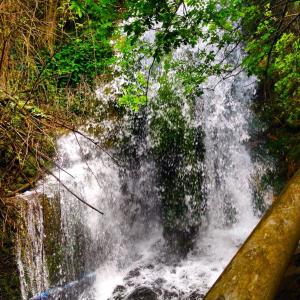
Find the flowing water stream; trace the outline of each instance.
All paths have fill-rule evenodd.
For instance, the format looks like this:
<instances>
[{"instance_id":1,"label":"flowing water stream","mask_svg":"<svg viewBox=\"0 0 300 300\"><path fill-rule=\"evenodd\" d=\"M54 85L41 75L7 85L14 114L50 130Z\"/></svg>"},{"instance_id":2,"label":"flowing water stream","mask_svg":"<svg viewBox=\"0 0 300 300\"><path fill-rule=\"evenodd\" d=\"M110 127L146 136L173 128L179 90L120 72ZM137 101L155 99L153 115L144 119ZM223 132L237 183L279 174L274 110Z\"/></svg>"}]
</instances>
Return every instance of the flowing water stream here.
<instances>
[{"instance_id":1,"label":"flowing water stream","mask_svg":"<svg viewBox=\"0 0 300 300\"><path fill-rule=\"evenodd\" d=\"M159 162L151 155L155 138L150 134L153 111L147 109L137 116L125 115L122 126L112 119L103 120L107 132L112 132L118 127L117 132L126 142L125 148L107 150L115 157L120 158L120 166L108 155L83 137L75 134L68 134L58 139L57 163L63 168L52 171L61 180L60 184L51 176L44 179L34 192L27 193L24 197L36 197L34 193L45 193L49 199L58 199L59 213L48 218L48 222L56 222L59 217L59 225L56 229L60 246L50 255L57 265L51 273L56 273L56 278L51 280L46 250L40 249L37 259L26 261L19 254L19 267L21 274L23 299L55 284L62 288L54 290L57 294L56 299L61 299L65 288L71 290L72 296L63 296L67 299L96 300L119 299L141 299L143 292L150 299L201 299L215 281L259 220L254 209L253 177L261 167L251 156L247 143L250 137L252 121L251 102L255 95L255 79L240 71L226 79L210 77L204 88L204 94L197 98L192 120L186 121L194 128L201 129L202 134L197 137L204 149L195 163L199 172L202 194L201 209L195 208L196 197L188 190L184 196L186 210L183 221L198 229L193 234L185 236L187 242L193 244L183 256L170 248L164 229L162 195L166 188L161 186L163 176L158 176ZM100 215L80 202L66 189L64 185L105 214ZM181 171L190 181L189 173L192 167L179 154L175 159L182 159ZM39 231L29 224L29 240L36 241L37 231L42 235L42 224ZM54 239L45 233L44 248ZM181 111L187 110L186 101L183 97ZM36 210L40 216L43 205ZM174 190L179 182L174 180ZM177 95L181 98L179 85ZM238 49L234 59L238 59ZM103 96L102 89L97 94ZM153 88L153 100L156 92ZM40 248L44 245L36 242Z\"/></svg>"}]
</instances>

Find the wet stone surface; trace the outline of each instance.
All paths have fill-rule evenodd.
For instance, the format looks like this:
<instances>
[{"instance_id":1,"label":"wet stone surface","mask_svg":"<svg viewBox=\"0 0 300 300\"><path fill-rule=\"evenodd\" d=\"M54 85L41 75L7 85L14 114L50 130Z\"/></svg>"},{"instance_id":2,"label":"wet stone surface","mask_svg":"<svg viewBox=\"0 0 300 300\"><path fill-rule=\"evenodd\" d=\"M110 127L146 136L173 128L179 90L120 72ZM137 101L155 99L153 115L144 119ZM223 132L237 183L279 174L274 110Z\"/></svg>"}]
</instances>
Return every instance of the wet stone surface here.
<instances>
[{"instance_id":1,"label":"wet stone surface","mask_svg":"<svg viewBox=\"0 0 300 300\"><path fill-rule=\"evenodd\" d=\"M174 291L165 291L163 295L163 299L168 300L179 299L179 297L180 297L178 293Z\"/></svg>"},{"instance_id":2,"label":"wet stone surface","mask_svg":"<svg viewBox=\"0 0 300 300\"><path fill-rule=\"evenodd\" d=\"M200 300L204 299L205 295L204 294L199 292L200 291L194 291L194 292L190 294L187 298L187 300Z\"/></svg>"},{"instance_id":3,"label":"wet stone surface","mask_svg":"<svg viewBox=\"0 0 300 300\"><path fill-rule=\"evenodd\" d=\"M135 289L130 295L126 297L126 300L157 300L158 298L158 296L153 290L148 287L139 287Z\"/></svg>"},{"instance_id":4,"label":"wet stone surface","mask_svg":"<svg viewBox=\"0 0 300 300\"><path fill-rule=\"evenodd\" d=\"M124 280L128 280L134 277L136 277L140 276L140 268L136 268L136 269L131 270L128 274L124 279Z\"/></svg>"}]
</instances>

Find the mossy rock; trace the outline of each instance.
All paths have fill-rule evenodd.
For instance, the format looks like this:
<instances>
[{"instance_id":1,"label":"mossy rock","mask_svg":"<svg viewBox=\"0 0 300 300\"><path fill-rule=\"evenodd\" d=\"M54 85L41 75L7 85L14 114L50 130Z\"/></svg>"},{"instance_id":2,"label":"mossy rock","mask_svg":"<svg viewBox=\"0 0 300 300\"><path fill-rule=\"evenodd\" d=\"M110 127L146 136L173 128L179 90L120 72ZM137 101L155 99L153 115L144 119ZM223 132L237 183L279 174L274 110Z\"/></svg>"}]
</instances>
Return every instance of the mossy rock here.
<instances>
[{"instance_id":1,"label":"mossy rock","mask_svg":"<svg viewBox=\"0 0 300 300\"><path fill-rule=\"evenodd\" d=\"M1 223L0 238L1 247L0 256L0 299L6 299L17 300L21 299L20 283L19 278L19 274L15 254L15 239L16 229L18 222L18 209L16 201L13 197L9 199L3 199L3 201L0 201L0 225Z\"/></svg>"}]
</instances>

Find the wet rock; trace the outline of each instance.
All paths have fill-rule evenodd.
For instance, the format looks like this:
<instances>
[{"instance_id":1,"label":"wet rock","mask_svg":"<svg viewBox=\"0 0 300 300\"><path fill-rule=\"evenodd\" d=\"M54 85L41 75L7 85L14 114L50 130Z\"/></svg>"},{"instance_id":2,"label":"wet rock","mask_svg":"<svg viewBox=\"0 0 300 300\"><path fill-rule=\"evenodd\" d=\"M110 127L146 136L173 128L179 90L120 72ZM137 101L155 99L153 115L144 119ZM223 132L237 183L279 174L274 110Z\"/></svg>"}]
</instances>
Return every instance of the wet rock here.
<instances>
[{"instance_id":1,"label":"wet rock","mask_svg":"<svg viewBox=\"0 0 300 300\"><path fill-rule=\"evenodd\" d=\"M126 287L121 285L119 285L114 289L112 299L115 300L120 300L124 299L124 292L126 291Z\"/></svg>"},{"instance_id":2,"label":"wet rock","mask_svg":"<svg viewBox=\"0 0 300 300\"><path fill-rule=\"evenodd\" d=\"M154 269L154 265L153 264L149 264L144 267L146 269Z\"/></svg>"},{"instance_id":3,"label":"wet rock","mask_svg":"<svg viewBox=\"0 0 300 300\"><path fill-rule=\"evenodd\" d=\"M199 291L195 291L191 293L187 298L187 300L199 300L204 299L205 295L199 292Z\"/></svg>"},{"instance_id":4,"label":"wet rock","mask_svg":"<svg viewBox=\"0 0 300 300\"><path fill-rule=\"evenodd\" d=\"M140 269L138 268L131 270L124 279L127 280L131 279L132 278L140 276Z\"/></svg>"},{"instance_id":5,"label":"wet rock","mask_svg":"<svg viewBox=\"0 0 300 300\"><path fill-rule=\"evenodd\" d=\"M125 286L119 285L117 285L113 292L114 293L121 293L125 291L126 290Z\"/></svg>"},{"instance_id":6,"label":"wet rock","mask_svg":"<svg viewBox=\"0 0 300 300\"><path fill-rule=\"evenodd\" d=\"M162 284L166 282L166 280L162 278L157 278L154 283L157 285L161 286Z\"/></svg>"},{"instance_id":7,"label":"wet rock","mask_svg":"<svg viewBox=\"0 0 300 300\"><path fill-rule=\"evenodd\" d=\"M134 286L136 284L132 281L130 280L126 282L126 285L130 287Z\"/></svg>"},{"instance_id":8,"label":"wet rock","mask_svg":"<svg viewBox=\"0 0 300 300\"><path fill-rule=\"evenodd\" d=\"M166 300L173 300L177 299L175 300L179 299L179 296L177 292L173 291L164 291L163 299Z\"/></svg>"},{"instance_id":9,"label":"wet rock","mask_svg":"<svg viewBox=\"0 0 300 300\"><path fill-rule=\"evenodd\" d=\"M126 297L126 300L157 300L158 298L157 294L151 289L148 287L137 287L132 293Z\"/></svg>"}]
</instances>

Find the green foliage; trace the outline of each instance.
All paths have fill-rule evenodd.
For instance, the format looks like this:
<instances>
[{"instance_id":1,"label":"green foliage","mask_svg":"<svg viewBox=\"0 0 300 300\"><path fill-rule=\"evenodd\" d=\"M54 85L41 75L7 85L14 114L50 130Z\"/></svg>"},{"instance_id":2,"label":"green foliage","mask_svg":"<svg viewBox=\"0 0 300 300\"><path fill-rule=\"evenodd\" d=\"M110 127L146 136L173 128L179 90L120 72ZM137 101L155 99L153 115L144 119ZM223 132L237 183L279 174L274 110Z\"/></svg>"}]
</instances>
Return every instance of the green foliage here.
<instances>
[{"instance_id":1,"label":"green foliage","mask_svg":"<svg viewBox=\"0 0 300 300\"><path fill-rule=\"evenodd\" d=\"M300 161L300 151L299 147L300 141L299 127L300 113L300 42L299 29L300 10L299 3L295 2L280 3L279 1L272 2L268 1L263 6L255 2L250 2L244 9L244 16L243 21L247 55L244 60L243 64L250 74L255 74L262 81L264 98L256 105L256 109L261 118L268 126L267 130L269 138L267 144L271 154L281 160L285 161L284 169L290 168L289 175L295 171Z\"/></svg>"},{"instance_id":2,"label":"green foliage","mask_svg":"<svg viewBox=\"0 0 300 300\"><path fill-rule=\"evenodd\" d=\"M127 13L126 18L134 18L134 20L125 26L125 30L134 42L146 31L150 29L156 28L155 39L155 55L157 59L181 45L188 45L195 46L200 38L207 42L221 47L225 43L231 41L239 35L239 32L233 30L233 25L241 16L240 9L242 1L237 0L233 1L224 0L220 1L211 0L206 2L202 1L187 1L188 10L183 1L170 1L166 0L158 2L151 0L144 0L132 1L126 1ZM221 28L228 30L231 34L219 34L217 30ZM182 11L178 13L180 8Z\"/></svg>"},{"instance_id":3,"label":"green foliage","mask_svg":"<svg viewBox=\"0 0 300 300\"><path fill-rule=\"evenodd\" d=\"M141 72L137 72L135 77L135 82L127 85L123 90L123 94L119 99L119 104L128 106L132 109L137 112L139 108L141 105L145 105L147 101L147 98L144 92L147 86L147 81L145 77Z\"/></svg>"},{"instance_id":4,"label":"green foliage","mask_svg":"<svg viewBox=\"0 0 300 300\"><path fill-rule=\"evenodd\" d=\"M64 6L60 9L68 13L69 19L62 19L60 25L66 34L62 41L63 45L57 45L54 56L47 69L46 76L52 75L57 81L60 87L70 86L73 87L77 86L79 82L83 80L92 83L98 75L109 72L109 68L114 62L113 51L111 46L110 39L114 31L114 23L119 14L116 7L117 1L108 1L104 0L98 1L84 0L86 1L76 0L71 1L66 1Z\"/></svg>"},{"instance_id":5,"label":"green foliage","mask_svg":"<svg viewBox=\"0 0 300 300\"><path fill-rule=\"evenodd\" d=\"M81 80L85 80L92 84L97 75L101 74L108 71L108 67L113 63L112 52L110 45L105 41L98 41L91 37L87 37L83 39L76 38L67 45L62 48L54 57L49 67L53 75L57 80L60 87L70 86L75 87Z\"/></svg>"},{"instance_id":6,"label":"green foliage","mask_svg":"<svg viewBox=\"0 0 300 300\"><path fill-rule=\"evenodd\" d=\"M249 73L257 76L261 80L265 99L259 103L256 108L262 120L268 127L266 134L271 133L276 136L268 141L270 151L280 158L289 161L296 162L300 160L299 149L299 121L300 117L299 92L300 73L299 28L300 10L299 1L293 2L267 1L263 3L255 1L248 2L239 0L233 1L221 0L197 1L191 0L187 1L167 0L162 1L144 0L133 1L129 0L125 4L127 9L125 15L127 22L124 29L127 34L127 40L123 48L122 65L123 71L129 78L130 85L125 86L124 96L120 102L134 106L134 110L147 101L141 95L147 96L147 89L142 87L138 88L133 87L135 80L131 73L138 72L142 67L145 77L153 75L153 68L148 65L148 70L141 64L142 59L154 58L154 64L165 63L165 57L175 49L183 45L195 46L199 40L208 45L213 45L209 53L206 49L200 50L196 59L188 59L178 60L172 63L185 91L185 95L196 96L202 95L199 85L205 81L208 76L232 73L233 66L224 62L216 62L216 55L218 51L226 49L230 51L231 47L242 42L245 46L246 54L242 65ZM154 41L149 43L141 40L141 36L147 31L152 29L154 34Z\"/></svg>"},{"instance_id":7,"label":"green foliage","mask_svg":"<svg viewBox=\"0 0 300 300\"><path fill-rule=\"evenodd\" d=\"M242 15L242 1L238 0L234 1L186 1L188 2L167 0L161 1L143 0L133 1L129 0L124 3L126 8L125 17L127 21L124 26L124 30L127 34L126 41L122 41L119 50L122 54L119 64L129 83L124 86L121 103L130 105L136 110L139 106L147 102L148 90L148 83L145 87L140 85L133 74L143 70L144 76L151 79L152 74L159 63L164 64L167 56L180 46L187 45L194 47L200 41L213 46L209 52L207 49L199 50L198 58L178 60L172 63L176 69L187 95L200 95L199 85L205 81L209 75L218 75L222 72L229 72L232 66L223 62L217 62L215 58L219 50L228 45L237 41L241 38L241 31L235 29L235 24ZM147 41L141 36L150 29L154 35L154 41ZM139 87L134 87L135 83Z\"/></svg>"},{"instance_id":8,"label":"green foliage","mask_svg":"<svg viewBox=\"0 0 300 300\"><path fill-rule=\"evenodd\" d=\"M74 120L78 123L92 115L95 109L95 100L91 101L91 88L94 92L94 82L98 76L110 72L110 66L115 61L111 41L114 31L114 24L120 14L117 1L71 0L55 1L51 4L46 1L36 1L12 1L5 12L1 12L1 24L0 37L9 47L4 46L2 56L6 58L1 60L0 73L0 153L1 157L0 168L0 194L9 195L32 186L43 168L48 166L54 151L54 135L58 127L57 120L61 124L67 121ZM22 16L17 25L10 20L18 15Z\"/></svg>"},{"instance_id":9,"label":"green foliage","mask_svg":"<svg viewBox=\"0 0 300 300\"><path fill-rule=\"evenodd\" d=\"M298 37L292 33L284 33L276 43L274 51L275 58L272 66L274 75L277 79L274 85L276 94L280 96L282 111L285 115L285 118L288 124L292 126L300 120L300 37Z\"/></svg>"}]
</instances>

